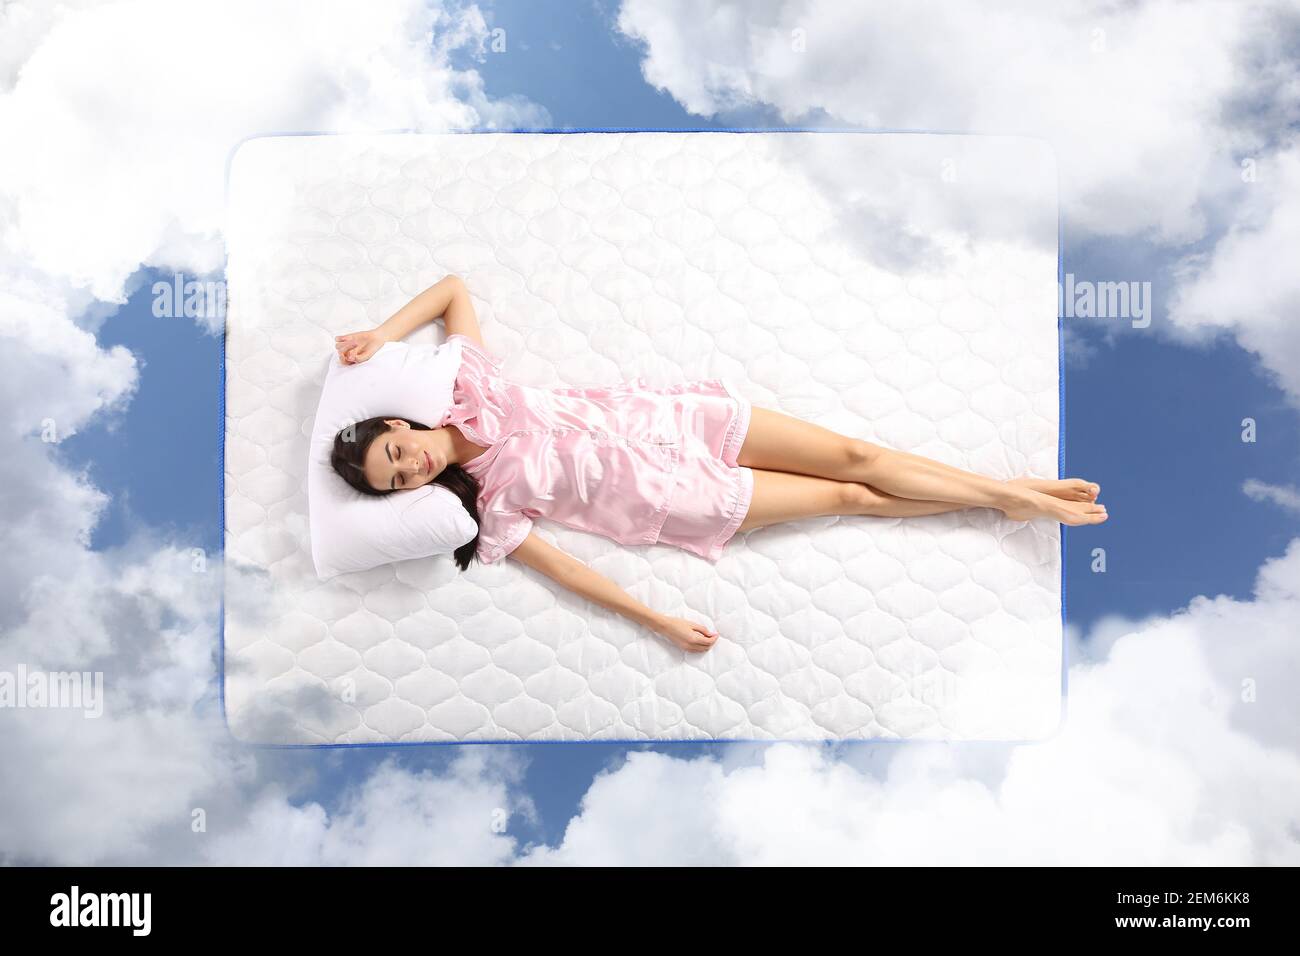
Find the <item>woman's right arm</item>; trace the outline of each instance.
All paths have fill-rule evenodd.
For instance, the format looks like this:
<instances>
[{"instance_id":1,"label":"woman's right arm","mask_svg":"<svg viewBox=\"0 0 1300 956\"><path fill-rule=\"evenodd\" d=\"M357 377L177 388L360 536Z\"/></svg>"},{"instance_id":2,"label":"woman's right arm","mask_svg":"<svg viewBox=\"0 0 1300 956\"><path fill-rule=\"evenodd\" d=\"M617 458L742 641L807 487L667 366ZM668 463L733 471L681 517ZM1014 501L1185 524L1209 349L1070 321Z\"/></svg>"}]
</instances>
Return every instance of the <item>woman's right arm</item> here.
<instances>
[{"instance_id":1,"label":"woman's right arm","mask_svg":"<svg viewBox=\"0 0 1300 956\"><path fill-rule=\"evenodd\" d=\"M384 322L372 330L347 334L336 337L336 346L343 364L354 364L368 360L385 342L401 340L410 332L442 316L447 334L463 334L482 346L481 335L476 315L467 287L458 276L448 275L416 296Z\"/></svg>"},{"instance_id":2,"label":"woman's right arm","mask_svg":"<svg viewBox=\"0 0 1300 956\"><path fill-rule=\"evenodd\" d=\"M614 582L572 556L548 543L534 532L529 534L509 555L584 598L616 612L632 621L643 625L663 636L685 651L698 653L708 650L717 641L718 633L705 626L657 612L638 601Z\"/></svg>"}]
</instances>

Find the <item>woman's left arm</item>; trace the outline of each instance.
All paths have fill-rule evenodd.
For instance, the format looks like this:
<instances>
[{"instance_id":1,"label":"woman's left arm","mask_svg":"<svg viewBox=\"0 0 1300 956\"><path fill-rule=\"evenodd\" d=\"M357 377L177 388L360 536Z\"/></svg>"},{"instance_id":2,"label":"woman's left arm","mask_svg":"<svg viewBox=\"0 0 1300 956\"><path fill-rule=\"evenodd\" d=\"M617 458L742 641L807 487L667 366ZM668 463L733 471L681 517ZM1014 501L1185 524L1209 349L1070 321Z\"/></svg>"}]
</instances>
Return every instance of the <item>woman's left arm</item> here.
<instances>
[{"instance_id":1,"label":"woman's left arm","mask_svg":"<svg viewBox=\"0 0 1300 956\"><path fill-rule=\"evenodd\" d=\"M448 334L462 334L482 345L481 335L472 302L465 284L458 276L448 275L415 297L379 326L367 332L351 333L336 337L336 346L343 364L354 364L367 360L386 342L400 340L416 329L442 316Z\"/></svg>"},{"instance_id":2,"label":"woman's left arm","mask_svg":"<svg viewBox=\"0 0 1300 956\"><path fill-rule=\"evenodd\" d=\"M718 640L718 633L709 627L688 620L659 613L639 601L616 583L576 558L551 544L533 532L509 553L510 557L540 572L581 597L611 610L660 634L687 653L701 653L708 650Z\"/></svg>"}]
</instances>

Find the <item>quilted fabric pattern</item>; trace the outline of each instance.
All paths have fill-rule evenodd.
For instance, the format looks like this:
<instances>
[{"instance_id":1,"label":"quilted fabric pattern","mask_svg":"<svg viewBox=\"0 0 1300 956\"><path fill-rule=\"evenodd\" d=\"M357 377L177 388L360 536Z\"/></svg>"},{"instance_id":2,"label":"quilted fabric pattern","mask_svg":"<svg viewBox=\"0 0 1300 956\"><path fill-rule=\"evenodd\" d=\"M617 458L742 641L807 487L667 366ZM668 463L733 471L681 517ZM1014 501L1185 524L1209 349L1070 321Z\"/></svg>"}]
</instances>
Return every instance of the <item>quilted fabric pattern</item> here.
<instances>
[{"instance_id":1,"label":"quilted fabric pattern","mask_svg":"<svg viewBox=\"0 0 1300 956\"><path fill-rule=\"evenodd\" d=\"M730 376L757 405L998 477L1056 476L1058 453L1055 174L1050 156L1028 140L898 134L710 133L463 134L268 137L245 142L230 163L226 363L224 693L230 729L243 740L305 744L476 741L712 739L1035 739L1054 733L1060 713L1062 643L1059 528L976 511L920 519L822 518L737 535L716 566L666 546L628 547L540 521L539 531L658 609L712 623L723 637L710 653L694 657L509 561L460 573L445 556L317 581L310 562L304 481L307 441L334 334L375 325L446 272L461 274L474 297L487 343L512 379L541 386Z\"/></svg>"}]
</instances>

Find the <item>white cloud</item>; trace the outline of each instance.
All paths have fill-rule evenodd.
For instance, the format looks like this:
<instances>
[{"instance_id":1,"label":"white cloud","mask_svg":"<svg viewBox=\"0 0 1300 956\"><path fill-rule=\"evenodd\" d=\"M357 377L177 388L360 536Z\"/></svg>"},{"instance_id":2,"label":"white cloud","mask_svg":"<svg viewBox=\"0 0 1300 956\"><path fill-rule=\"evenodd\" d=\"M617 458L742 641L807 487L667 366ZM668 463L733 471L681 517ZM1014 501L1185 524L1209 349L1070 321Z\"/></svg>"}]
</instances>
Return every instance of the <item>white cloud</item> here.
<instances>
[{"instance_id":1,"label":"white cloud","mask_svg":"<svg viewBox=\"0 0 1300 956\"><path fill-rule=\"evenodd\" d=\"M532 814L531 808L511 794L509 785L518 781L513 759L500 752L488 753L485 748L464 748L443 775L405 770L389 759L348 794L332 817L317 803L295 806L275 792L264 793L248 813L248 824L230 836L215 833L204 857L210 862L223 865L499 865L512 859L517 843L503 831L514 813Z\"/></svg>"},{"instance_id":2,"label":"white cloud","mask_svg":"<svg viewBox=\"0 0 1300 956\"><path fill-rule=\"evenodd\" d=\"M1254 170L1255 179L1244 190L1234 224L1209 253L1186 258L1178 269L1181 281L1169 311L1176 324L1193 332L1233 331L1244 348L1256 353L1295 400L1300 401L1300 270L1295 266L1300 257L1300 142L1286 150L1259 160Z\"/></svg>"},{"instance_id":3,"label":"white cloud","mask_svg":"<svg viewBox=\"0 0 1300 956\"><path fill-rule=\"evenodd\" d=\"M212 716L211 692L216 574L193 574L188 553L141 539L122 553L90 553L79 535L67 535L73 514L92 520L82 501L61 495L48 508L60 518L25 530L45 539L38 549L26 534L10 542L26 560L11 568L19 606L6 605L0 667L4 672L102 672L104 685L103 715L92 719L76 709L6 709L0 712L0 762L14 770L13 784L0 791L0 852L12 858L64 863L140 859L151 849L147 834L165 822L186 833L189 813L199 794L231 786L240 758L223 741L224 731ZM60 491L56 484L32 489L32 498ZM58 470L48 465L37 476Z\"/></svg>"},{"instance_id":4,"label":"white cloud","mask_svg":"<svg viewBox=\"0 0 1300 956\"><path fill-rule=\"evenodd\" d=\"M276 131L525 126L546 122L545 111L523 99L489 99L477 71L453 69L448 60L452 49L480 50L487 28L477 6L449 14L440 3L382 0L360 4L339 0L308 4L251 0L179 4L162 0L126 0L61 12L37 42L34 28L0 47L0 78L17 73L11 88L0 92L0 239L6 249L49 275L87 286L99 300L121 302L128 277L143 264L202 273L221 267L225 163L233 147L247 135ZM23 20L20 11L6 8L6 22Z\"/></svg>"},{"instance_id":5,"label":"white cloud","mask_svg":"<svg viewBox=\"0 0 1300 956\"><path fill-rule=\"evenodd\" d=\"M0 348L4 349L8 373L0 383L0 397L4 411L0 424L8 438L41 433L46 439L60 441L76 433L91 417L122 408L135 389L138 372L134 356L124 348L101 349L92 333L69 320L69 315L80 307L54 284L19 277L0 260Z\"/></svg>"},{"instance_id":6,"label":"white cloud","mask_svg":"<svg viewBox=\"0 0 1300 956\"><path fill-rule=\"evenodd\" d=\"M1295 513L1300 515L1300 490L1294 486L1274 485L1254 479L1248 479L1243 485L1243 491L1251 500L1269 502L1285 510Z\"/></svg>"},{"instance_id":7,"label":"white cloud","mask_svg":"<svg viewBox=\"0 0 1300 956\"><path fill-rule=\"evenodd\" d=\"M12 0L0 6L0 92L12 87L23 65L31 54L42 42L56 20L79 7L87 7L101 3L103 0L84 0L80 2L56 2Z\"/></svg>"},{"instance_id":8,"label":"white cloud","mask_svg":"<svg viewBox=\"0 0 1300 956\"><path fill-rule=\"evenodd\" d=\"M1234 144L1239 134L1220 115L1240 88L1239 63L1249 38L1274 28L1268 17L1243 5L1163 0L1118 5L1106 2L1043 4L1029 0L996 7L931 2L843 4L796 2L765 6L718 0L712 3L625 0L617 20L620 31L645 43L644 77L695 113L707 115L768 103L789 123L823 111L838 120L876 128L938 129L1045 136L1055 144L1062 171L1063 204L1068 225L1106 236L1150 232L1171 242L1196 239L1205 225L1198 201L1218 175L1216 148ZM1273 49L1274 63L1253 65L1256 79L1265 67L1285 62L1286 51Z\"/></svg>"},{"instance_id":9,"label":"white cloud","mask_svg":"<svg viewBox=\"0 0 1300 956\"><path fill-rule=\"evenodd\" d=\"M840 749L780 745L762 750L756 762L743 752L733 765L647 753L632 754L620 768L596 778L559 846L529 852L532 863L948 864L1293 865L1300 863L1300 702L1294 694L1300 671L1294 651L1294 621L1300 618L1300 547L1300 541L1261 569L1253 601L1200 597L1179 615L1124 626L1108 621L1112 642L1072 668L1067 725L1059 736L1045 743L1010 747L908 745Z\"/></svg>"}]
</instances>

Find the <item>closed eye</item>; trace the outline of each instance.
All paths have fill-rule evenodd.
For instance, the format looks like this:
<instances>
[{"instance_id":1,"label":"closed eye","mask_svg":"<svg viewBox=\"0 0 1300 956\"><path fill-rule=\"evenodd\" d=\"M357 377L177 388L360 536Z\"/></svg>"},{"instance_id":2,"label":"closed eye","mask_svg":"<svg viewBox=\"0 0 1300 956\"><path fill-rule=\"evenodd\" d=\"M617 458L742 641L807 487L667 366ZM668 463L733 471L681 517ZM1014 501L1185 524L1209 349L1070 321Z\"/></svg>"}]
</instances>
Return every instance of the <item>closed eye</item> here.
<instances>
[{"instance_id":1,"label":"closed eye","mask_svg":"<svg viewBox=\"0 0 1300 956\"><path fill-rule=\"evenodd\" d=\"M394 464L401 458L402 450L400 446L397 447L395 454L391 445L385 441L384 450L389 462ZM399 480L402 486L406 485L405 476L400 474L395 474L390 480L390 490L396 490Z\"/></svg>"}]
</instances>

